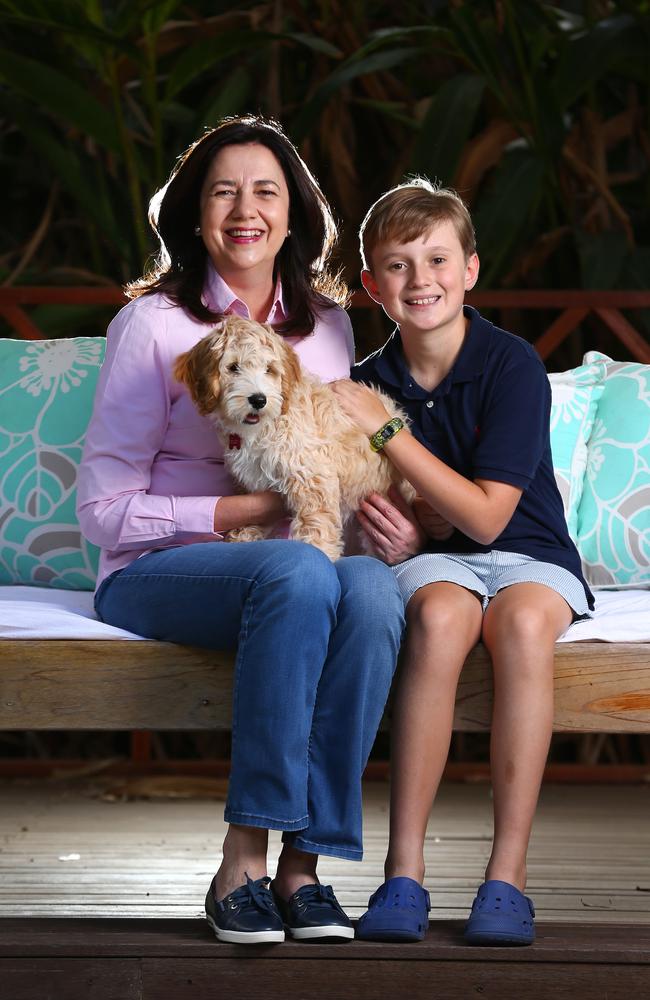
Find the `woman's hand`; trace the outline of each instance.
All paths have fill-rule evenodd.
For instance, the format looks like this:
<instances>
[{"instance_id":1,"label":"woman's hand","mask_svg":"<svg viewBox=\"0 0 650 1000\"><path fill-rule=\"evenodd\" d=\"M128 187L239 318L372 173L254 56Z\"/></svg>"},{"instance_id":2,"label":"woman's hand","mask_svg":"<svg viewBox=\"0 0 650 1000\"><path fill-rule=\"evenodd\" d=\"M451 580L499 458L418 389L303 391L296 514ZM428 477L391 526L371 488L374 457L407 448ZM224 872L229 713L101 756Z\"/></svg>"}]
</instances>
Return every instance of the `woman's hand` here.
<instances>
[{"instance_id":1,"label":"woman's hand","mask_svg":"<svg viewBox=\"0 0 650 1000\"><path fill-rule=\"evenodd\" d=\"M391 486L388 492L389 499L377 493L372 494L362 502L357 518L376 555L390 566L399 563L421 551L426 541L426 534L418 522L411 508L396 487Z\"/></svg>"},{"instance_id":2,"label":"woman's hand","mask_svg":"<svg viewBox=\"0 0 650 1000\"><path fill-rule=\"evenodd\" d=\"M413 512L420 526L421 526L427 537L437 541L442 541L447 539L453 534L454 526L444 518L421 497L417 496L413 503Z\"/></svg>"},{"instance_id":3,"label":"woman's hand","mask_svg":"<svg viewBox=\"0 0 650 1000\"><path fill-rule=\"evenodd\" d=\"M341 379L328 384L335 394L342 409L357 425L365 433L370 437L374 434L390 419L390 415L381 401L371 389L364 385L356 383L349 379Z\"/></svg>"}]
</instances>

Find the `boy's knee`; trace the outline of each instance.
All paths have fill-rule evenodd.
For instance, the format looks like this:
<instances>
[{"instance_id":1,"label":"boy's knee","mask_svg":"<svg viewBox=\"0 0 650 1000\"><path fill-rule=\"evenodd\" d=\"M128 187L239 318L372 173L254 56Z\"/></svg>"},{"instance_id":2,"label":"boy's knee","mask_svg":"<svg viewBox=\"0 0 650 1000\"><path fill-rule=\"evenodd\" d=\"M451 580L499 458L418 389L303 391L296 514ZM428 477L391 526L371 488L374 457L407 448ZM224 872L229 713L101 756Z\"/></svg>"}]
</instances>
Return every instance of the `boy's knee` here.
<instances>
[{"instance_id":1,"label":"boy's knee","mask_svg":"<svg viewBox=\"0 0 650 1000\"><path fill-rule=\"evenodd\" d=\"M488 649L500 641L520 644L537 646L545 637L549 629L549 621L548 616L544 608L529 604L517 603L507 607L495 608L493 613L486 621L483 638Z\"/></svg>"},{"instance_id":2,"label":"boy's knee","mask_svg":"<svg viewBox=\"0 0 650 1000\"><path fill-rule=\"evenodd\" d=\"M416 591L409 601L407 608L407 625L410 632L416 631L432 636L443 636L448 635L459 628L469 628L470 610L465 601L456 600L450 595L443 595L428 588L424 587ZM477 600L476 607L471 609L479 618L481 613L480 605Z\"/></svg>"}]
</instances>

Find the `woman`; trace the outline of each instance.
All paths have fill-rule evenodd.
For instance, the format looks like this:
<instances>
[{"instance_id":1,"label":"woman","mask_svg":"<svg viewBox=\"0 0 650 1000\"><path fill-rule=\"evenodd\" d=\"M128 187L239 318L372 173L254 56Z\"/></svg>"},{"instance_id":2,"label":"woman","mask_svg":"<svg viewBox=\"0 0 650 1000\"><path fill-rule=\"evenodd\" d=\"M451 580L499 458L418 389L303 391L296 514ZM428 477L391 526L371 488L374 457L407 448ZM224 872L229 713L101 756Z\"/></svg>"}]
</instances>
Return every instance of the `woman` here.
<instances>
[{"instance_id":1,"label":"woman","mask_svg":"<svg viewBox=\"0 0 650 1000\"><path fill-rule=\"evenodd\" d=\"M224 532L241 525L279 522L286 513L281 496L272 492L234 495L213 430L170 374L177 356L194 345L226 312L269 323L290 339L306 368L327 381L347 375L354 351L348 315L321 291L336 230L326 199L289 140L275 123L247 116L225 120L184 152L165 187L152 200L150 219L162 245L155 272L130 286L131 301L112 321L80 477L78 512L84 534L102 549L95 609L103 620L151 638L216 648L238 647L234 680L231 777L225 817L229 824L221 863L206 897L206 914L219 939L237 943L282 941L285 924L294 938L351 939L354 930L329 887L320 885L315 871L319 854L355 859L361 858L361 777L381 716L394 669L403 623L403 608L391 570L379 561L355 555L334 564L310 545L281 539L223 545ZM283 830L283 849L270 887L266 864L268 829Z\"/></svg>"}]
</instances>

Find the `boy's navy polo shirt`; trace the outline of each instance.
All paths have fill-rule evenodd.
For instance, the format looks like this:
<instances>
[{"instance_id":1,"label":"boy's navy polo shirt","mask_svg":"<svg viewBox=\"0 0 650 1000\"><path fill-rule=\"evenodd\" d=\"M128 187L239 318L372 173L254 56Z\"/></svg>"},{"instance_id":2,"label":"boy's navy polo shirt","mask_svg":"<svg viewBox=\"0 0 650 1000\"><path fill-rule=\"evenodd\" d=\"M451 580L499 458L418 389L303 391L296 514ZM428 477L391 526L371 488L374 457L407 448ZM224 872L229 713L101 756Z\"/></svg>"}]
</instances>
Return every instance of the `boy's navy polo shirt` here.
<instances>
[{"instance_id":1,"label":"boy's navy polo shirt","mask_svg":"<svg viewBox=\"0 0 650 1000\"><path fill-rule=\"evenodd\" d=\"M468 332L453 368L436 388L428 393L410 377L398 328L383 347L352 368L351 379L379 387L398 402L410 417L412 433L427 449L468 480L487 479L510 484L524 490L509 524L491 545L482 545L456 529L447 541L429 543L428 551L485 552L494 549L528 555L538 560L564 567L582 581L591 608L594 601L582 574L579 554L568 534L561 497L554 478L550 441L551 388L542 362L530 343L493 325L471 307L464 306L464 314L470 321Z\"/></svg>"}]
</instances>

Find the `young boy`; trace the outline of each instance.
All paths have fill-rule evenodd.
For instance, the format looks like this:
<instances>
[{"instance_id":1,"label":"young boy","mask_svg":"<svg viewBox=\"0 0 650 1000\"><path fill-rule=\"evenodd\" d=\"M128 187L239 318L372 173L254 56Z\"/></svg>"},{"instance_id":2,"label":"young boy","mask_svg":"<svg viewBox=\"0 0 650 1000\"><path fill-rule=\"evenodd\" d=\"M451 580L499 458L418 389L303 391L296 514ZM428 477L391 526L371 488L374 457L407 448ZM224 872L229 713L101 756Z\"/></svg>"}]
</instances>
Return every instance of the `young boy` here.
<instances>
[{"instance_id":1,"label":"young boy","mask_svg":"<svg viewBox=\"0 0 650 1000\"><path fill-rule=\"evenodd\" d=\"M550 387L542 362L527 342L494 326L462 301L478 279L479 263L471 218L459 195L419 179L390 190L372 206L361 228L364 288L399 326L384 346L353 369L352 380L334 386L343 407L413 485L419 495L412 511L393 493L391 502L374 494L364 505L359 517L379 556L393 564L407 608L407 647L392 720L393 748L389 846L383 883L371 898L358 926L357 937L376 940L420 940L428 925L429 898L422 885L425 872L423 850L427 821L448 754L458 678L467 654L480 639L491 655L494 677L494 709L490 750L494 808L494 838L489 862L465 929L467 942L485 944L528 944L534 940L534 907L525 895L527 847L552 730L554 642L573 620L587 616L594 601L582 576L578 553L569 537L552 468L549 431ZM410 429L390 420L382 405L361 382L376 385L398 400L411 419Z\"/></svg>"}]
</instances>

